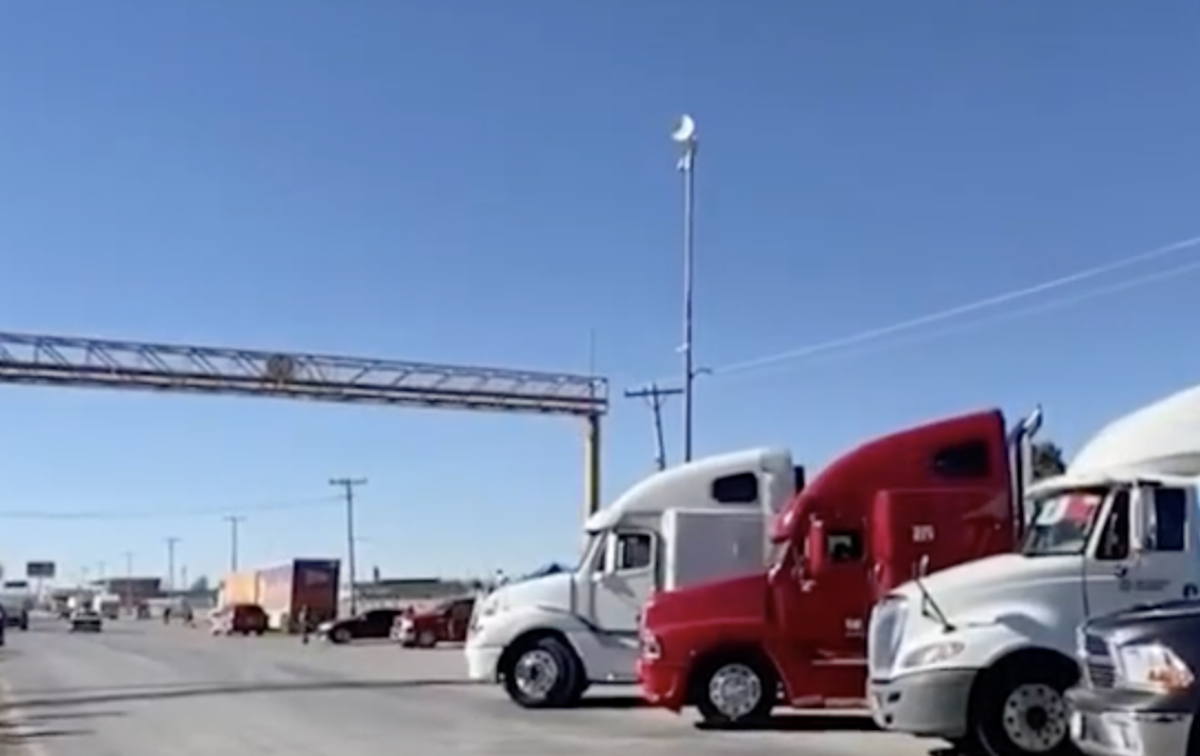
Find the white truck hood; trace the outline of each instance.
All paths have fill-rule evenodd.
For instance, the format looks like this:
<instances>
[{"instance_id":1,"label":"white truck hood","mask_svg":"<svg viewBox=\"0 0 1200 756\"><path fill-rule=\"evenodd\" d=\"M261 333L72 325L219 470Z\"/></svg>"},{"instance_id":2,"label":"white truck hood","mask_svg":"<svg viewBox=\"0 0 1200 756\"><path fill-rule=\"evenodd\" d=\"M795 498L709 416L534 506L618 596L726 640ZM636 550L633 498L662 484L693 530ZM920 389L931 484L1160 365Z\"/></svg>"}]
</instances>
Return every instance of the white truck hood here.
<instances>
[{"instance_id":1,"label":"white truck hood","mask_svg":"<svg viewBox=\"0 0 1200 756\"><path fill-rule=\"evenodd\" d=\"M1001 554L951 567L923 578L921 584L953 625L980 622L997 622L1010 613L1030 614L1039 612L1044 605L1065 609L1064 602L1072 606L1082 601L1080 582L1082 562L1078 555L1049 556L1026 556L1019 554ZM924 597L914 580L898 587L893 593L908 599L913 607L920 607ZM919 610L909 614L912 622L920 614Z\"/></svg>"},{"instance_id":2,"label":"white truck hood","mask_svg":"<svg viewBox=\"0 0 1200 756\"><path fill-rule=\"evenodd\" d=\"M495 590L483 600L483 611L487 614L510 611L515 608L540 607L563 611L570 611L575 574L571 572L564 572L535 578L507 585Z\"/></svg>"}]
</instances>

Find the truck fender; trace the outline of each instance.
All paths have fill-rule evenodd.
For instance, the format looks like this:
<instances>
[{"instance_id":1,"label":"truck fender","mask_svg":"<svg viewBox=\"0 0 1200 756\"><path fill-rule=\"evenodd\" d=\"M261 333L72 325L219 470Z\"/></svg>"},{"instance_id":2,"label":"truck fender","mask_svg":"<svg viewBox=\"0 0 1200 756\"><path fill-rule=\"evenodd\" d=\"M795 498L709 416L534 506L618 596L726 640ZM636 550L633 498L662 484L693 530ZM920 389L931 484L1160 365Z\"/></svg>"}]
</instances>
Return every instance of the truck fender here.
<instances>
[{"instance_id":1,"label":"truck fender","mask_svg":"<svg viewBox=\"0 0 1200 756\"><path fill-rule=\"evenodd\" d=\"M505 648L505 657L502 657L501 669L506 659L509 649L515 649L525 642L546 635L555 635L571 648L586 675L586 668L581 651L574 639L575 635L594 632L581 618L568 612L546 607L529 607L503 612L488 619L476 641L482 645L499 646Z\"/></svg>"}]
</instances>

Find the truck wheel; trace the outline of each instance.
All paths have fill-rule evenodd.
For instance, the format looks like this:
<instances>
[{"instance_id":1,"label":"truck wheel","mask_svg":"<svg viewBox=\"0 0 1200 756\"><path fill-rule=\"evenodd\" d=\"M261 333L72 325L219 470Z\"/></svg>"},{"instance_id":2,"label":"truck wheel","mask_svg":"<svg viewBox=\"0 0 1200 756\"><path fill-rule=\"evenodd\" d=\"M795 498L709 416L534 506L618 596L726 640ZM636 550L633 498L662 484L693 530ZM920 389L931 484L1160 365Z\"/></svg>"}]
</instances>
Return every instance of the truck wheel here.
<instances>
[{"instance_id":1,"label":"truck wheel","mask_svg":"<svg viewBox=\"0 0 1200 756\"><path fill-rule=\"evenodd\" d=\"M29 620L27 615L22 615L19 622L19 629L22 631L27 631L29 626Z\"/></svg>"},{"instance_id":2,"label":"truck wheel","mask_svg":"<svg viewBox=\"0 0 1200 756\"><path fill-rule=\"evenodd\" d=\"M777 683L773 672L767 665L752 657L740 656L726 656L715 659L702 667L694 683L694 699L704 721L707 725L730 727L757 725L767 721L776 702Z\"/></svg>"},{"instance_id":3,"label":"truck wheel","mask_svg":"<svg viewBox=\"0 0 1200 756\"><path fill-rule=\"evenodd\" d=\"M981 692L974 711L973 738L983 752L992 756L1071 756L1078 753L1069 736L1069 713L1063 694L1074 682L1070 674L1051 665L1041 668L1023 664L996 671Z\"/></svg>"},{"instance_id":4,"label":"truck wheel","mask_svg":"<svg viewBox=\"0 0 1200 756\"><path fill-rule=\"evenodd\" d=\"M582 694L585 685L583 669L572 649L555 637L547 636L527 644L510 655L505 667L501 671L506 692L513 701L524 708L566 708L574 705Z\"/></svg>"}]
</instances>

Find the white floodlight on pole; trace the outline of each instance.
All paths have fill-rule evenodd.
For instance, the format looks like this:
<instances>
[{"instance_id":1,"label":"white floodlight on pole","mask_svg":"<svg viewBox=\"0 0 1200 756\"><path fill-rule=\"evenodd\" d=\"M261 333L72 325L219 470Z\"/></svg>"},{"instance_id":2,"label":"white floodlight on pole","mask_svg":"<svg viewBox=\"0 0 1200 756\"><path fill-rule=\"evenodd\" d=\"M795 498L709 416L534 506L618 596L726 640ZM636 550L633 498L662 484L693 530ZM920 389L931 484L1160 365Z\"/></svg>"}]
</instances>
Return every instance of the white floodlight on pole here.
<instances>
[{"instance_id":1,"label":"white floodlight on pole","mask_svg":"<svg viewBox=\"0 0 1200 756\"><path fill-rule=\"evenodd\" d=\"M692 116L685 114L680 117L671 137L682 151L676 168L683 174L684 214L684 231L683 340L680 349L683 355L683 462L692 460L693 388L695 376L693 346L693 290L694 268L694 165L698 144L696 123Z\"/></svg>"}]
</instances>

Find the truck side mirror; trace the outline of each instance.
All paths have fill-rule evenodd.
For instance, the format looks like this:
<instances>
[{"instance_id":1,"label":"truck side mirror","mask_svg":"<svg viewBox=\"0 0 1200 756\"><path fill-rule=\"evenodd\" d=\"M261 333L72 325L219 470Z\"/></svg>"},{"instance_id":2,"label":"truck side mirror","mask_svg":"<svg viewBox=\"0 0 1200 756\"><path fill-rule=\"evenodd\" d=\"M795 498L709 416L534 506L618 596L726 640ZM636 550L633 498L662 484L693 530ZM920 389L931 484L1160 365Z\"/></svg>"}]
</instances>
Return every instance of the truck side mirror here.
<instances>
[{"instance_id":1,"label":"truck side mirror","mask_svg":"<svg viewBox=\"0 0 1200 756\"><path fill-rule=\"evenodd\" d=\"M818 519L811 519L809 525L805 546L805 556L809 574L813 576L819 575L825 570L827 565L826 540L824 522Z\"/></svg>"}]
</instances>

